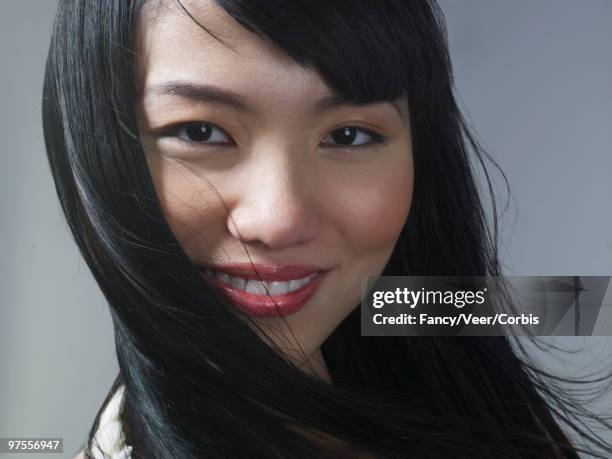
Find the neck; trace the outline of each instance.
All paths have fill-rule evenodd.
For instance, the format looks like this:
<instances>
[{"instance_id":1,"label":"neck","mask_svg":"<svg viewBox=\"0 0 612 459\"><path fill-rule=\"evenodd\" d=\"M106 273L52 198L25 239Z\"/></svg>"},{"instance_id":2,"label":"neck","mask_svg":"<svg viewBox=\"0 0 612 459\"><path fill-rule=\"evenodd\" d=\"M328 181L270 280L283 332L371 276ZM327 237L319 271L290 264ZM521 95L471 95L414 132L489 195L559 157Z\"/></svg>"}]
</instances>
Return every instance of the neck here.
<instances>
[{"instance_id":1,"label":"neck","mask_svg":"<svg viewBox=\"0 0 612 459\"><path fill-rule=\"evenodd\" d=\"M310 357L306 363L306 369L326 382L333 385L333 382L330 375L324 358L320 346Z\"/></svg>"}]
</instances>

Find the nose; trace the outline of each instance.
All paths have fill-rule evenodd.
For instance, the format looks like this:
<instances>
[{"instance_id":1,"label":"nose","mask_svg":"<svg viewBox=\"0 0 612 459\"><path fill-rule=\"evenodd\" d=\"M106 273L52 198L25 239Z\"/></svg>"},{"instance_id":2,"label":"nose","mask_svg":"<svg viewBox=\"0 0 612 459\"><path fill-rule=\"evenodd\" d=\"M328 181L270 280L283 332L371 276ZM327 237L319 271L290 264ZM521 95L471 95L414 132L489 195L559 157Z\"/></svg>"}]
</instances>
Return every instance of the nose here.
<instances>
[{"instance_id":1,"label":"nose","mask_svg":"<svg viewBox=\"0 0 612 459\"><path fill-rule=\"evenodd\" d=\"M243 181L239 187L239 196L230 209L227 221L228 229L232 235L246 243L261 243L271 249L277 250L309 242L316 238L319 231L319 219L315 208L314 195L308 181L314 178L309 176L308 169L302 161L288 159L285 155L269 156L253 160L254 164L247 171L248 180Z\"/></svg>"}]
</instances>

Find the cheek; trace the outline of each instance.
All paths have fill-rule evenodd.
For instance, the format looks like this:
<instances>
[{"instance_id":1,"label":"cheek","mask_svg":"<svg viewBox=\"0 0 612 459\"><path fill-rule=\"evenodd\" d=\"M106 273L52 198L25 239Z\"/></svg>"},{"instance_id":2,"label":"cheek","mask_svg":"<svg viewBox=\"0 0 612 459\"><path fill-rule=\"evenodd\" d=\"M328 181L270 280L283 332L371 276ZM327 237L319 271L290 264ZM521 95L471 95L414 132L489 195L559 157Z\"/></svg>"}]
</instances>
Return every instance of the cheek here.
<instances>
[{"instance_id":1,"label":"cheek","mask_svg":"<svg viewBox=\"0 0 612 459\"><path fill-rule=\"evenodd\" d=\"M188 251L203 245L210 247L211 239L218 230L219 222L223 222L226 211L214 192L203 180L187 168L170 160L152 154L147 156L147 160L154 184L157 197L167 221L175 236L183 248Z\"/></svg>"},{"instance_id":2,"label":"cheek","mask_svg":"<svg viewBox=\"0 0 612 459\"><path fill-rule=\"evenodd\" d=\"M350 243L352 252L363 253L371 253L382 250L391 250L405 222L409 212L412 198L413 184L412 166L410 162L403 162L395 167L369 175L357 183L347 184L338 183L335 189L327 196L334 196L333 205L335 211L336 227L341 229L343 239ZM342 212L337 211L342 208Z\"/></svg>"}]
</instances>

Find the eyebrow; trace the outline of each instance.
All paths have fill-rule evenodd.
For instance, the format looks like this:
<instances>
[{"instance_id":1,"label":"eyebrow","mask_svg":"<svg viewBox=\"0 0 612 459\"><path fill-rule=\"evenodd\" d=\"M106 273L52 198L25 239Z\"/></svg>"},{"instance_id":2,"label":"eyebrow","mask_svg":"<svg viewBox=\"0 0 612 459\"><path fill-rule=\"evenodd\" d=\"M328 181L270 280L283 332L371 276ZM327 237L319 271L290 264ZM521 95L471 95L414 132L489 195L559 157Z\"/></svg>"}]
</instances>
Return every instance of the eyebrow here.
<instances>
[{"instance_id":1,"label":"eyebrow","mask_svg":"<svg viewBox=\"0 0 612 459\"><path fill-rule=\"evenodd\" d=\"M177 96L191 101L225 105L240 111L253 113L257 110L250 104L239 94L232 91L215 86L206 84L195 84L190 82L180 81L173 81L159 84L145 88L145 95L148 93L164 96L164 95ZM338 94L321 97L313 106L313 112L322 112L331 110L338 107L361 106L369 105L369 103L357 104L343 96ZM403 118L401 111L395 102L390 102L400 115Z\"/></svg>"},{"instance_id":2,"label":"eyebrow","mask_svg":"<svg viewBox=\"0 0 612 459\"><path fill-rule=\"evenodd\" d=\"M176 96L196 102L201 102L223 104L241 111L254 111L254 108L244 101L240 95L232 91L209 85L188 83L188 82L177 81L153 85L145 89L145 95L150 92L152 94L162 96L167 95Z\"/></svg>"}]
</instances>

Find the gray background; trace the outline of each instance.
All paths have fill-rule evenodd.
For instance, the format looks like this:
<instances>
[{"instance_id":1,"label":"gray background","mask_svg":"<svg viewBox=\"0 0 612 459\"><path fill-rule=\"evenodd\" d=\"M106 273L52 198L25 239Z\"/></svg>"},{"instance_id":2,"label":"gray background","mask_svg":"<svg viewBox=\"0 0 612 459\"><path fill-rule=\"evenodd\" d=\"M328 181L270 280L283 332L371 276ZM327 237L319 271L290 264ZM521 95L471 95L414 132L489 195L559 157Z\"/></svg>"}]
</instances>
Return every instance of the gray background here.
<instances>
[{"instance_id":1,"label":"gray background","mask_svg":"<svg viewBox=\"0 0 612 459\"><path fill-rule=\"evenodd\" d=\"M441 5L447 17L451 52L461 105L485 146L510 178L513 202L504 219L501 250L508 275L612 275L612 179L612 0L539 0L535 1L441 0ZM45 57L56 0L1 0L0 13L1 100L0 109L0 211L2 218L0 277L0 436L64 436L65 458L78 449L116 373L111 324L105 302L72 241L60 211L44 152L40 118L40 96ZM544 365L569 376L601 364L612 343L609 338L566 338L555 341L582 352L559 361L549 353L534 353ZM610 397L600 408L611 412Z\"/></svg>"}]
</instances>

